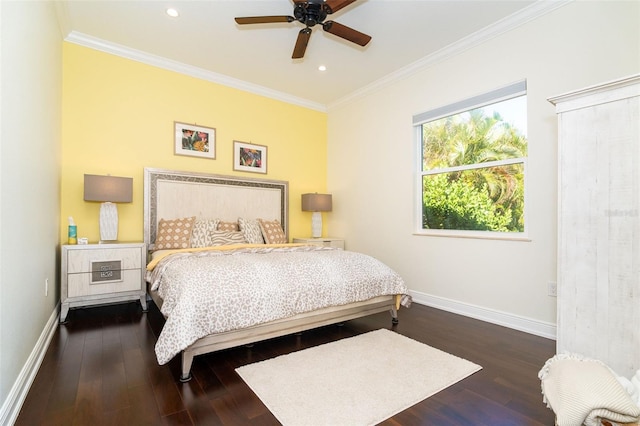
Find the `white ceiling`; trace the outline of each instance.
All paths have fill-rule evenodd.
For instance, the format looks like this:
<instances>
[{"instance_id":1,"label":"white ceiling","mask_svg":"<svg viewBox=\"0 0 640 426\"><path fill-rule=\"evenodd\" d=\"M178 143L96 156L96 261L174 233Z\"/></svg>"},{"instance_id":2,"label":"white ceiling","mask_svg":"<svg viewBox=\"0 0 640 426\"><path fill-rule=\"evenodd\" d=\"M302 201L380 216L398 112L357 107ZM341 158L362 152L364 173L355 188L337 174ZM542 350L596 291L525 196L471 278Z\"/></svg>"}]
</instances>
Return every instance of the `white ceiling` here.
<instances>
[{"instance_id":1,"label":"white ceiling","mask_svg":"<svg viewBox=\"0 0 640 426\"><path fill-rule=\"evenodd\" d=\"M174 0L72 0L59 3L58 12L63 32L67 40L231 85L320 109L325 109L371 88L433 62L453 52L461 50L525 22L558 6L561 2L550 0L359 0L326 18L351 27L372 36L372 41L364 48L327 33L315 25L304 59L292 60L291 56L298 32L303 26L298 22L274 24L236 25L234 16L293 15L292 0L224 0L196 1ZM181 13L177 19L165 14L166 7L174 7ZM317 69L322 64L328 68L323 73Z\"/></svg>"}]
</instances>

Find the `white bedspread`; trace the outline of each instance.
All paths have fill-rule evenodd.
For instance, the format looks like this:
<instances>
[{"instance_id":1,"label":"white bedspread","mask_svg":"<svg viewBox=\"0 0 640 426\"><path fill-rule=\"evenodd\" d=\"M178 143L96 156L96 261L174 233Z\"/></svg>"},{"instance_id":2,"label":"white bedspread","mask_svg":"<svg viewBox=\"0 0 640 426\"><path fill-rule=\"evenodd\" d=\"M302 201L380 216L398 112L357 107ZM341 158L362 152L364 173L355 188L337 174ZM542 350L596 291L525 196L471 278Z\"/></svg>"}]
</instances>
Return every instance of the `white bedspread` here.
<instances>
[{"instance_id":1,"label":"white bedspread","mask_svg":"<svg viewBox=\"0 0 640 426\"><path fill-rule=\"evenodd\" d=\"M407 294L407 289L401 277L389 267L372 257L359 253L326 247L310 246L244 247L235 249L176 253L161 259L153 269L147 273L147 279L163 300L162 312L167 319L155 348L158 362L163 365L198 339L211 334L243 328L330 306L342 305L384 295Z\"/></svg>"}]
</instances>

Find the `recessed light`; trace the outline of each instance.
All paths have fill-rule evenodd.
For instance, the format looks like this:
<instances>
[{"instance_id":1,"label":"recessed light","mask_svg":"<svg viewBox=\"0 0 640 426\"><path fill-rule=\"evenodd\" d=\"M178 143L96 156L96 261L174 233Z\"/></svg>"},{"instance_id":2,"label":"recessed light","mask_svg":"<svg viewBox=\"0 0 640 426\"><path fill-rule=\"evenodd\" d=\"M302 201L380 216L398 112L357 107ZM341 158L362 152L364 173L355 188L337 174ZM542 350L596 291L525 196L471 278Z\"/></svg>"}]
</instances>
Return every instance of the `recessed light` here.
<instances>
[{"instance_id":1,"label":"recessed light","mask_svg":"<svg viewBox=\"0 0 640 426\"><path fill-rule=\"evenodd\" d=\"M324 65L320 65L318 68L319 71L326 71L327 69L328 68Z\"/></svg>"},{"instance_id":2,"label":"recessed light","mask_svg":"<svg viewBox=\"0 0 640 426\"><path fill-rule=\"evenodd\" d=\"M179 16L179 12L176 9L172 8L168 8L166 11L167 15L171 16L172 17L177 17Z\"/></svg>"}]
</instances>

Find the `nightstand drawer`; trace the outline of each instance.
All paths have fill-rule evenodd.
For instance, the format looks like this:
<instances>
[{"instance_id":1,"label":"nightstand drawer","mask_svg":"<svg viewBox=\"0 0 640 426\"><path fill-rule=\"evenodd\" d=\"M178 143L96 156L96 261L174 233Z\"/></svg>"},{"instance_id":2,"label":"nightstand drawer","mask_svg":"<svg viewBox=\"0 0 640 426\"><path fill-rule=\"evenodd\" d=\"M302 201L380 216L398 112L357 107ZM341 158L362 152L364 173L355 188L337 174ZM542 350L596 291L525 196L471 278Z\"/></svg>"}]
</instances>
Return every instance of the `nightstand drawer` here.
<instances>
[{"instance_id":1,"label":"nightstand drawer","mask_svg":"<svg viewBox=\"0 0 640 426\"><path fill-rule=\"evenodd\" d=\"M114 273L104 278L113 278L105 281L96 280L96 274L88 273L68 274L68 297L74 297L103 294L107 294L139 290L141 286L140 281L140 269L131 269L129 270L108 271Z\"/></svg>"},{"instance_id":2,"label":"nightstand drawer","mask_svg":"<svg viewBox=\"0 0 640 426\"><path fill-rule=\"evenodd\" d=\"M119 248L117 249L102 249L80 250L73 250L69 251L67 261L67 273L71 274L76 273L87 273L102 269L108 268L111 270L118 269L123 270L136 269L140 269L142 264L141 259L141 250L138 248ZM119 267L115 266L119 263Z\"/></svg>"}]
</instances>

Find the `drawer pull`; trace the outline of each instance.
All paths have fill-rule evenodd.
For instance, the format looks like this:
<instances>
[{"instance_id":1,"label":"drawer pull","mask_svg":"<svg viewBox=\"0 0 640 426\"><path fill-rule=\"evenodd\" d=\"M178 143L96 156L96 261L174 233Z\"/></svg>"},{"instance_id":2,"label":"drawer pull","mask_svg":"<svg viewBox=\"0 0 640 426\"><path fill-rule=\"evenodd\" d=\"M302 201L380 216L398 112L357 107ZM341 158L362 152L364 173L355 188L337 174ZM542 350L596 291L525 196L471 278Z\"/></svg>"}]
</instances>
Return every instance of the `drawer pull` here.
<instances>
[{"instance_id":1,"label":"drawer pull","mask_svg":"<svg viewBox=\"0 0 640 426\"><path fill-rule=\"evenodd\" d=\"M113 261L95 261L91 262L91 277L90 284L97 284L109 282L122 281L122 269L120 260L115 260Z\"/></svg>"}]
</instances>

